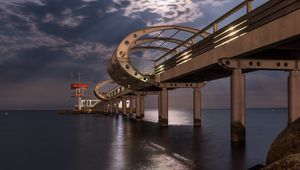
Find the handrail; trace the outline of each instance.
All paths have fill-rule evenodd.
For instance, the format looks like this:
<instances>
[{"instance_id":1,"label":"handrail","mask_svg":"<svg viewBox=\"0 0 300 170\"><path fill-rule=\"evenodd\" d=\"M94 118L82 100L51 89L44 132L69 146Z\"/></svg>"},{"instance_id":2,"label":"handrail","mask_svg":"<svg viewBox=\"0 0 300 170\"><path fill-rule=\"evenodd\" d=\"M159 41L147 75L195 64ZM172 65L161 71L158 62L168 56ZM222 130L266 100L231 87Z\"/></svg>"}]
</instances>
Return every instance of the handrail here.
<instances>
[{"instance_id":1,"label":"handrail","mask_svg":"<svg viewBox=\"0 0 300 170\"><path fill-rule=\"evenodd\" d=\"M247 13L248 13L253 10L253 7L252 2L255 0L246 0L244 1L220 17L218 18L210 24L205 27L202 29L197 33L192 36L184 41L168 52L166 53L162 56L155 60L155 66L159 65L156 63L170 54L173 53L174 53L181 47L185 44L191 41L198 36L198 35L203 33L212 28L214 34L217 30L218 32L218 24L226 19L230 16L237 12L241 9L245 7L247 7Z\"/></svg>"},{"instance_id":2,"label":"handrail","mask_svg":"<svg viewBox=\"0 0 300 170\"><path fill-rule=\"evenodd\" d=\"M259 6L253 11L252 1L246 1L235 8L237 11L243 5L247 7L247 13L239 18L228 24L219 29L215 28L219 25L214 25L213 29L214 33L210 36L197 42L196 44L188 48L181 51L175 55L170 57L170 52L181 48L184 43L182 43L170 51L169 54L160 57L164 59L164 61L158 64L157 64L160 60L156 61L155 70L155 76L173 67L184 63L190 60L195 57L215 48L222 46L244 35L253 30L258 28L263 25L273 21L280 17L288 14L296 10L300 9L300 0L272 0ZM213 22L213 23L207 26L203 29L201 31L208 29L209 26L212 27L212 24L218 24ZM220 18L224 20L224 15L216 20L217 21L221 22ZM225 14L232 15L232 10ZM188 38L185 42L189 42Z\"/></svg>"}]
</instances>

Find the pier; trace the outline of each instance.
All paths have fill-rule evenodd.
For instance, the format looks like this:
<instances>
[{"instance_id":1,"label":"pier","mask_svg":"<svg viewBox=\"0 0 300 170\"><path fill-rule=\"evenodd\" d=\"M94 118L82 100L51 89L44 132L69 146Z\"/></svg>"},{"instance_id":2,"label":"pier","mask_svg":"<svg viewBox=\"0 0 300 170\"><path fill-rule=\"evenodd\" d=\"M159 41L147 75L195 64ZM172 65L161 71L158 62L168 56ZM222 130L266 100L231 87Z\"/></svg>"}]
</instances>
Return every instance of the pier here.
<instances>
[{"instance_id":1,"label":"pier","mask_svg":"<svg viewBox=\"0 0 300 170\"><path fill-rule=\"evenodd\" d=\"M95 94L101 101L94 108L112 114L121 112L124 117L131 116L140 122L144 116L145 105L144 96L149 95L158 95L158 119L161 126L168 126L168 91L180 88L190 88L194 90L193 95L194 127L201 127L201 99L201 89L209 85L209 81L230 77L231 95L231 142L244 142L246 137L245 94L245 77L247 73L260 70L273 70L290 72L287 78L288 88L288 124L300 117L300 71L300 25L299 21L300 15L300 0L275 0L269 1L256 8L252 7L254 0L246 0L202 29L171 25L150 27L130 33L122 40L114 52L108 65L108 70L111 80L103 80L95 87ZM151 49L164 53L153 60L153 70L151 74L145 73L134 66L130 53L137 51L144 51ZM102 86L113 81L119 85L108 92L101 91ZM238 19L223 26L219 24L234 15L241 15ZM182 39L175 36L180 33L190 34L188 38ZM175 33L167 36L163 33L171 30ZM118 110L121 101L122 109Z\"/></svg>"}]
</instances>

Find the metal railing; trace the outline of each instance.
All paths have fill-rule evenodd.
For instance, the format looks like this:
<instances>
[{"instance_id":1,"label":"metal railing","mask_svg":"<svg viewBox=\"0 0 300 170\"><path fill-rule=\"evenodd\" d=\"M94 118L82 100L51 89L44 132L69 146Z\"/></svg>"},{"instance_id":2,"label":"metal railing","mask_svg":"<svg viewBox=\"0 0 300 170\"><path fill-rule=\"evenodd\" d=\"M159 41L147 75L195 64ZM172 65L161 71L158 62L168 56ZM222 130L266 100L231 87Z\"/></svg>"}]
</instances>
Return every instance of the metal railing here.
<instances>
[{"instance_id":1,"label":"metal railing","mask_svg":"<svg viewBox=\"0 0 300 170\"><path fill-rule=\"evenodd\" d=\"M212 49L217 48L230 42L244 35L248 32L265 24L272 21L277 18L299 8L300 4L300 0L278 0L266 1L266 3L255 8L255 11L252 3L256 0L245 0L222 16L217 19L207 26L202 29L196 34L192 36L171 50L167 53L155 60L155 75L158 75L166 70L184 63L190 60L194 57L198 55L202 54ZM241 17L236 20L232 22L221 28L219 28L219 23L223 22L229 18L234 15L238 15ZM204 32L208 32L212 29L212 34L205 38L198 40L195 39L198 35ZM192 47L184 48L185 45L193 40L195 43Z\"/></svg>"}]
</instances>

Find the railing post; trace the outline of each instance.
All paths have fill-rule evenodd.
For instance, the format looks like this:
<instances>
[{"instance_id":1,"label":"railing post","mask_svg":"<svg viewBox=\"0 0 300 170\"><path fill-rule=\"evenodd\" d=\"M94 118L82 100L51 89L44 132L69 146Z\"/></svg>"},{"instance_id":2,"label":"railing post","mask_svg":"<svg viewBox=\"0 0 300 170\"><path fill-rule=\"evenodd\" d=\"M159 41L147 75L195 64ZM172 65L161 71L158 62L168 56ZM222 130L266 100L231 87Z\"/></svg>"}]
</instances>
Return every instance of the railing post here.
<instances>
[{"instance_id":1,"label":"railing post","mask_svg":"<svg viewBox=\"0 0 300 170\"><path fill-rule=\"evenodd\" d=\"M214 33L218 31L218 23L214 23L213 26L213 31Z\"/></svg>"},{"instance_id":2,"label":"railing post","mask_svg":"<svg viewBox=\"0 0 300 170\"><path fill-rule=\"evenodd\" d=\"M246 0L247 6L247 13L251 12L253 9L253 0Z\"/></svg>"},{"instance_id":3,"label":"railing post","mask_svg":"<svg viewBox=\"0 0 300 170\"><path fill-rule=\"evenodd\" d=\"M192 38L191 41L191 46L195 44L195 38Z\"/></svg>"}]
</instances>

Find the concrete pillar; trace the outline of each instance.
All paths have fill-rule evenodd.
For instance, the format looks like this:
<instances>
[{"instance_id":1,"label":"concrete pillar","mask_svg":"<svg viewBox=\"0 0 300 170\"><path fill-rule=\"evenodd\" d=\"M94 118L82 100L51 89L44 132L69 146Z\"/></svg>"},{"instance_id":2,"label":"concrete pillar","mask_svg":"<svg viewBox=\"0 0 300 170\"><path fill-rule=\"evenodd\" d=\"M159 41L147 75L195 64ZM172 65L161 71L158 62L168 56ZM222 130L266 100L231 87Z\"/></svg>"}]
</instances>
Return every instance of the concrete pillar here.
<instances>
[{"instance_id":1,"label":"concrete pillar","mask_svg":"<svg viewBox=\"0 0 300 170\"><path fill-rule=\"evenodd\" d=\"M119 112L119 102L117 98L115 101L115 113L118 114Z\"/></svg>"},{"instance_id":2,"label":"concrete pillar","mask_svg":"<svg viewBox=\"0 0 300 170\"><path fill-rule=\"evenodd\" d=\"M130 115L134 114L133 113L134 103L133 104L134 97L132 96L130 96L129 110Z\"/></svg>"},{"instance_id":3,"label":"concrete pillar","mask_svg":"<svg viewBox=\"0 0 300 170\"><path fill-rule=\"evenodd\" d=\"M141 95L137 94L139 95L136 95L136 100L135 98L136 102L136 120L141 120Z\"/></svg>"},{"instance_id":4,"label":"concrete pillar","mask_svg":"<svg viewBox=\"0 0 300 170\"><path fill-rule=\"evenodd\" d=\"M106 103L104 101L102 104L102 112L106 112Z\"/></svg>"},{"instance_id":5,"label":"concrete pillar","mask_svg":"<svg viewBox=\"0 0 300 170\"><path fill-rule=\"evenodd\" d=\"M144 99L144 95L141 95L141 118L143 119L145 116L145 108Z\"/></svg>"},{"instance_id":6,"label":"concrete pillar","mask_svg":"<svg viewBox=\"0 0 300 170\"><path fill-rule=\"evenodd\" d=\"M126 97L123 97L122 100L122 113L124 117L127 117L126 102Z\"/></svg>"},{"instance_id":7,"label":"concrete pillar","mask_svg":"<svg viewBox=\"0 0 300 170\"><path fill-rule=\"evenodd\" d=\"M161 99L162 101L161 97L161 94L159 94L158 97L158 122L162 121L161 120L162 110Z\"/></svg>"},{"instance_id":8,"label":"concrete pillar","mask_svg":"<svg viewBox=\"0 0 300 170\"><path fill-rule=\"evenodd\" d=\"M193 98L194 104L193 108L194 106L193 110L194 108L194 127L200 127L201 125L201 93L200 88L194 88L194 93Z\"/></svg>"},{"instance_id":9,"label":"concrete pillar","mask_svg":"<svg viewBox=\"0 0 300 170\"><path fill-rule=\"evenodd\" d=\"M160 95L161 95L161 109L162 113L161 114L161 118L160 122L161 126L168 126L168 92L167 88L163 87L165 88L162 88Z\"/></svg>"},{"instance_id":10,"label":"concrete pillar","mask_svg":"<svg viewBox=\"0 0 300 170\"><path fill-rule=\"evenodd\" d=\"M105 112L108 113L109 113L109 102L105 102L105 107L106 105Z\"/></svg>"},{"instance_id":11,"label":"concrete pillar","mask_svg":"<svg viewBox=\"0 0 300 170\"><path fill-rule=\"evenodd\" d=\"M294 121L298 118L300 117L300 88L299 90L300 84L300 78L299 71L293 70L289 72L288 81L288 124L292 123Z\"/></svg>"},{"instance_id":12,"label":"concrete pillar","mask_svg":"<svg viewBox=\"0 0 300 170\"><path fill-rule=\"evenodd\" d=\"M112 114L115 113L115 101L113 99L112 104Z\"/></svg>"},{"instance_id":13,"label":"concrete pillar","mask_svg":"<svg viewBox=\"0 0 300 170\"><path fill-rule=\"evenodd\" d=\"M113 106L114 108L113 104L113 101L111 99L109 102L109 111L112 115L113 111Z\"/></svg>"},{"instance_id":14,"label":"concrete pillar","mask_svg":"<svg viewBox=\"0 0 300 170\"><path fill-rule=\"evenodd\" d=\"M246 133L245 126L245 75L243 74L241 69L234 69L232 70L231 83L231 141L234 142L245 142L245 136L246 138L245 131Z\"/></svg>"}]
</instances>

